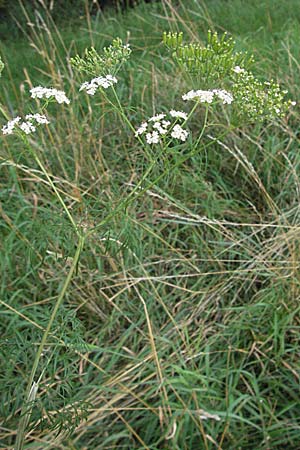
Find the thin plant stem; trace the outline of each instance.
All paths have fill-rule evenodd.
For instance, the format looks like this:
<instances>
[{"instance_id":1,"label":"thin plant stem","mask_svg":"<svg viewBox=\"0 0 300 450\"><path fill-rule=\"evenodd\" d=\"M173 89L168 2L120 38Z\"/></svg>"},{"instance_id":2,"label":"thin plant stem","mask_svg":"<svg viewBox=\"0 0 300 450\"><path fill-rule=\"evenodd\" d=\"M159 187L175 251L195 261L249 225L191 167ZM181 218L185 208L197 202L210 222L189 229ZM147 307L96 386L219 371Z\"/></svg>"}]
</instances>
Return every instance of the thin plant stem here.
<instances>
[{"instance_id":1,"label":"thin plant stem","mask_svg":"<svg viewBox=\"0 0 300 450\"><path fill-rule=\"evenodd\" d=\"M124 109L120 101L116 91L114 88L114 86L111 86L112 90L113 93L117 103L117 109L116 106L111 102L110 102L118 111L123 119L132 131L134 132L136 131L132 124L126 115L124 111ZM107 99L110 101L108 98ZM142 141L141 142L142 144Z\"/></svg>"},{"instance_id":2,"label":"thin plant stem","mask_svg":"<svg viewBox=\"0 0 300 450\"><path fill-rule=\"evenodd\" d=\"M151 171L155 165L156 161L152 161L142 178L131 192L126 199L121 202L116 208L115 210L114 210L103 219L96 227L89 231L86 235L87 237L91 235L97 230L105 224L118 212L123 208L127 207L131 198L140 187L146 179L148 175ZM143 193L144 191L145 190L140 191ZM135 197L136 198L139 196Z\"/></svg>"},{"instance_id":3,"label":"thin plant stem","mask_svg":"<svg viewBox=\"0 0 300 450\"><path fill-rule=\"evenodd\" d=\"M47 179L54 192L62 206L68 217L78 237L80 237L80 233L74 219L73 218L70 212L56 187L40 159L39 158L30 145L28 140L27 138L22 136L22 138L26 145L26 147L30 152L33 156L43 173Z\"/></svg>"},{"instance_id":4,"label":"thin plant stem","mask_svg":"<svg viewBox=\"0 0 300 450\"><path fill-rule=\"evenodd\" d=\"M206 107L204 120L204 124L200 133L195 144L194 143L194 148L197 148L198 145L201 140L207 125L208 117L209 108L208 105Z\"/></svg>"},{"instance_id":5,"label":"thin plant stem","mask_svg":"<svg viewBox=\"0 0 300 450\"><path fill-rule=\"evenodd\" d=\"M0 103L0 111L7 121L8 119L9 121L9 116L8 115L1 105Z\"/></svg>"},{"instance_id":6,"label":"thin plant stem","mask_svg":"<svg viewBox=\"0 0 300 450\"><path fill-rule=\"evenodd\" d=\"M33 406L32 403L35 399L38 389L38 384L40 383L34 381L35 376L37 371L40 359L52 326L63 300L68 287L72 279L73 274L78 264L79 258L85 242L85 237L80 232L73 218L61 196L40 159L32 148L27 138L22 135L22 139L27 149L35 159L48 181L67 215L78 237L78 243L71 267L63 286L60 292L52 312L50 319L42 337L42 339L37 351L33 364L26 389L25 398L21 411L21 416L17 432L16 446L14 450L22 450L24 445L25 435L26 430L31 414Z\"/></svg>"},{"instance_id":7,"label":"thin plant stem","mask_svg":"<svg viewBox=\"0 0 300 450\"><path fill-rule=\"evenodd\" d=\"M115 99L116 99L117 105L114 104L108 97L109 96L105 96L108 102L113 108L121 117L128 126L130 129L136 136L141 145L143 146L146 153L151 162L153 161L153 157L152 156L149 152L143 141L139 135L136 135L136 130L128 118L124 111L124 109L120 101L116 91L113 86L111 86Z\"/></svg>"},{"instance_id":8,"label":"thin plant stem","mask_svg":"<svg viewBox=\"0 0 300 450\"><path fill-rule=\"evenodd\" d=\"M21 411L19 426L18 426L15 450L21 450L24 448L24 444L26 428L30 419L33 406L32 403L36 396L38 389L38 384L34 380L37 371L41 356L45 346L46 342L59 309L63 301L65 294L72 279L75 270L78 264L85 240L85 236L80 236L76 251L70 269L63 286L57 299L46 328L43 335L35 357L29 378L27 385L24 402Z\"/></svg>"}]
</instances>

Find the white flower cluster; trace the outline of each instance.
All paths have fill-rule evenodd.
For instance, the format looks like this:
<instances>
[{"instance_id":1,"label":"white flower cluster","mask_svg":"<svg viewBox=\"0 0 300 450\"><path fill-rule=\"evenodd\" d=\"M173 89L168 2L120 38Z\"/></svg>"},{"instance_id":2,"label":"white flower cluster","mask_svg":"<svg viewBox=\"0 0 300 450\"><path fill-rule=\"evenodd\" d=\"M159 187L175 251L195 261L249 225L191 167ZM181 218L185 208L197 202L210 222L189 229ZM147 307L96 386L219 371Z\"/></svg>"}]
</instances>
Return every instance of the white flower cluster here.
<instances>
[{"instance_id":1,"label":"white flower cluster","mask_svg":"<svg viewBox=\"0 0 300 450\"><path fill-rule=\"evenodd\" d=\"M162 113L149 118L147 122L143 122L137 130L136 129L135 136L137 137L144 134L146 131L146 142L149 144L158 144L163 136L169 133L172 137L181 141L185 142L188 136L188 131L184 130L181 125L177 124L173 119L173 124L170 120L166 120L166 114ZM182 111L170 110L169 115L174 119L180 119L187 120L188 117L186 113Z\"/></svg>"},{"instance_id":2,"label":"white flower cluster","mask_svg":"<svg viewBox=\"0 0 300 450\"><path fill-rule=\"evenodd\" d=\"M29 114L25 116L25 120L23 122L20 116L18 116L14 119L10 121L5 125L2 127L2 131L4 135L7 135L12 134L16 126L18 126L25 134L29 134L36 131L36 124L48 124L50 123L46 117L45 115L41 115L37 113L38 114Z\"/></svg>"},{"instance_id":3,"label":"white flower cluster","mask_svg":"<svg viewBox=\"0 0 300 450\"><path fill-rule=\"evenodd\" d=\"M184 142L187 138L188 134L188 132L182 128L179 124L176 124L173 129L171 133L171 135L172 137L180 140Z\"/></svg>"},{"instance_id":4,"label":"white flower cluster","mask_svg":"<svg viewBox=\"0 0 300 450\"><path fill-rule=\"evenodd\" d=\"M20 115L19 117L18 115L16 118L10 121L5 125L2 128L3 135L4 134L9 135L7 134L12 134L15 127L19 122L21 119Z\"/></svg>"},{"instance_id":5,"label":"white flower cluster","mask_svg":"<svg viewBox=\"0 0 300 450\"><path fill-rule=\"evenodd\" d=\"M170 115L175 118L181 118L185 120L187 120L188 116L185 112L182 111L170 110Z\"/></svg>"},{"instance_id":6,"label":"white flower cluster","mask_svg":"<svg viewBox=\"0 0 300 450\"><path fill-rule=\"evenodd\" d=\"M214 97L216 97L221 100L224 104L231 104L233 100L233 98L232 94L225 90L219 89L214 89L212 90L192 90L182 96L183 101L184 100L191 100L196 99L201 103L212 103L214 99Z\"/></svg>"},{"instance_id":7,"label":"white flower cluster","mask_svg":"<svg viewBox=\"0 0 300 450\"><path fill-rule=\"evenodd\" d=\"M217 96L223 103L224 104L231 104L233 100L233 98L232 94L225 90L219 89L214 89L213 91L215 96Z\"/></svg>"},{"instance_id":8,"label":"white flower cluster","mask_svg":"<svg viewBox=\"0 0 300 450\"><path fill-rule=\"evenodd\" d=\"M155 144L159 143L160 139L160 137L159 132L155 131L151 132L153 133L147 133L146 136L146 140L148 144Z\"/></svg>"},{"instance_id":9,"label":"white flower cluster","mask_svg":"<svg viewBox=\"0 0 300 450\"><path fill-rule=\"evenodd\" d=\"M214 93L212 91L198 90L197 91L191 90L182 96L182 99L185 100L191 100L196 99L200 101L202 103L212 103L214 97Z\"/></svg>"},{"instance_id":10,"label":"white flower cluster","mask_svg":"<svg viewBox=\"0 0 300 450\"><path fill-rule=\"evenodd\" d=\"M111 75L106 75L105 77L103 76L98 77L94 78L89 82L84 82L81 86L79 90L86 90L86 93L90 95L94 95L98 89L98 88L102 88L106 89L112 85L117 83L117 79Z\"/></svg>"},{"instance_id":11,"label":"white flower cluster","mask_svg":"<svg viewBox=\"0 0 300 450\"><path fill-rule=\"evenodd\" d=\"M45 115L42 115L38 113L34 114L29 114L25 116L25 119L28 120L33 120L35 121L39 124L48 124L50 123L46 117Z\"/></svg>"},{"instance_id":12,"label":"white flower cluster","mask_svg":"<svg viewBox=\"0 0 300 450\"><path fill-rule=\"evenodd\" d=\"M167 134L169 125L171 124L171 122L166 120L161 121L163 122L157 121L153 124L153 128L160 134L163 135Z\"/></svg>"},{"instance_id":13,"label":"white flower cluster","mask_svg":"<svg viewBox=\"0 0 300 450\"><path fill-rule=\"evenodd\" d=\"M166 116L166 114L162 113L157 115L156 115L148 119L148 122L157 122L165 118Z\"/></svg>"},{"instance_id":14,"label":"white flower cluster","mask_svg":"<svg viewBox=\"0 0 300 450\"><path fill-rule=\"evenodd\" d=\"M31 96L33 98L40 98L38 99L44 98L44 97L48 99L52 97L54 97L56 101L60 104L65 103L69 105L70 101L67 97L64 91L58 90L54 88L47 88L40 86L36 86L38 87L35 87L30 90Z\"/></svg>"}]
</instances>

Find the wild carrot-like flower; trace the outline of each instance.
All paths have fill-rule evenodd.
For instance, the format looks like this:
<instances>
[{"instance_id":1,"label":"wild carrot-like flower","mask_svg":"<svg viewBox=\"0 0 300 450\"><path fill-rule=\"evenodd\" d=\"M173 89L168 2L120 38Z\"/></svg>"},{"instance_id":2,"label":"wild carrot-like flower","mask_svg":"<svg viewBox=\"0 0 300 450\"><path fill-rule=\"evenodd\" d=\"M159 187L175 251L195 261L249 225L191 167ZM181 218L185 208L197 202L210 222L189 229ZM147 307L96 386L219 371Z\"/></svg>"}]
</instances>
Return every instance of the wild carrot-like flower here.
<instances>
[{"instance_id":1,"label":"wild carrot-like flower","mask_svg":"<svg viewBox=\"0 0 300 450\"><path fill-rule=\"evenodd\" d=\"M196 90L191 90L182 96L182 99L185 100L192 100L196 99L200 101L202 103L212 103L214 95L215 94L211 91L201 90L194 91Z\"/></svg>"},{"instance_id":2,"label":"wild carrot-like flower","mask_svg":"<svg viewBox=\"0 0 300 450\"><path fill-rule=\"evenodd\" d=\"M148 126L147 122L143 122L140 126L136 131L135 135L137 138L137 136L142 134L146 131Z\"/></svg>"},{"instance_id":3,"label":"wild carrot-like flower","mask_svg":"<svg viewBox=\"0 0 300 450\"><path fill-rule=\"evenodd\" d=\"M243 117L247 120L251 121L256 121L273 120L284 116L293 104L292 100L285 100L286 90L282 90L279 85L273 80L263 82L256 78L254 74L237 66L233 68L231 89L233 93L239 116Z\"/></svg>"},{"instance_id":4,"label":"wild carrot-like flower","mask_svg":"<svg viewBox=\"0 0 300 450\"><path fill-rule=\"evenodd\" d=\"M146 142L149 144L158 144L164 136L169 135L173 138L180 140L183 142L186 141L188 135L188 131L184 130L180 125L176 123L179 120L187 120L188 117L186 113L182 111L170 110L168 114L173 121L171 120L166 120L167 114L165 113L158 114L151 117L146 121L142 123L135 133L136 137L143 135L146 131Z\"/></svg>"},{"instance_id":5,"label":"wild carrot-like flower","mask_svg":"<svg viewBox=\"0 0 300 450\"><path fill-rule=\"evenodd\" d=\"M170 115L175 118L181 118L185 120L187 120L188 116L185 112L182 111L170 110Z\"/></svg>"},{"instance_id":6,"label":"wild carrot-like flower","mask_svg":"<svg viewBox=\"0 0 300 450\"><path fill-rule=\"evenodd\" d=\"M188 136L188 132L182 128L179 124L176 124L173 129L171 133L171 135L172 137L180 140L183 142L185 142Z\"/></svg>"},{"instance_id":7,"label":"wild carrot-like flower","mask_svg":"<svg viewBox=\"0 0 300 450\"><path fill-rule=\"evenodd\" d=\"M38 87L35 87L30 90L31 96L33 98L40 98L38 99L44 98L44 97L48 99L52 97L54 97L56 101L60 104L65 103L69 105L70 101L67 97L64 91L58 90L54 88L47 88L40 86L36 86Z\"/></svg>"},{"instance_id":8,"label":"wild carrot-like flower","mask_svg":"<svg viewBox=\"0 0 300 450\"><path fill-rule=\"evenodd\" d=\"M16 125L20 122L21 118L22 117L18 116L14 119L13 119L7 123L7 124L2 127L2 132L5 136L6 135L12 134L14 129Z\"/></svg>"},{"instance_id":9,"label":"wild carrot-like flower","mask_svg":"<svg viewBox=\"0 0 300 450\"><path fill-rule=\"evenodd\" d=\"M295 102L285 99L287 92L281 89L278 83L273 80L267 81L261 81L250 71L255 58L245 52L234 52L235 41L225 33L220 37L216 32L208 31L206 47L197 42L187 44L183 43L182 33L163 33L163 41L168 48L177 64L185 71L198 78L205 80L207 86L220 85L222 89L190 91L183 95L183 100L196 100L201 103L210 104L219 99L224 105L234 103L232 110L233 117L240 120L252 122L277 119L284 116ZM228 87L230 92L224 90Z\"/></svg>"},{"instance_id":10,"label":"wild carrot-like flower","mask_svg":"<svg viewBox=\"0 0 300 450\"><path fill-rule=\"evenodd\" d=\"M156 115L148 119L148 122L156 122L161 120L166 117L166 114L162 113L157 115Z\"/></svg>"},{"instance_id":11,"label":"wild carrot-like flower","mask_svg":"<svg viewBox=\"0 0 300 450\"><path fill-rule=\"evenodd\" d=\"M232 94L227 91L223 89L214 89L213 91L216 97L217 96L223 103L224 104L231 104L233 100L233 98Z\"/></svg>"},{"instance_id":12,"label":"wild carrot-like flower","mask_svg":"<svg viewBox=\"0 0 300 450\"><path fill-rule=\"evenodd\" d=\"M90 95L94 95L99 88L103 88L106 89L112 85L117 83L117 79L111 75L107 75L102 77L102 76L94 78L89 82L84 82L81 86L79 90L81 91L86 89L86 93Z\"/></svg>"},{"instance_id":13,"label":"wild carrot-like flower","mask_svg":"<svg viewBox=\"0 0 300 450\"><path fill-rule=\"evenodd\" d=\"M2 132L4 135L8 135L13 133L16 127L18 128L26 134L29 134L36 131L36 125L43 124L48 124L50 123L46 117L47 116L43 115L36 113L38 114L29 114L25 116L25 120L21 122L21 117L19 116L12 120L2 127Z\"/></svg>"},{"instance_id":14,"label":"wild carrot-like flower","mask_svg":"<svg viewBox=\"0 0 300 450\"><path fill-rule=\"evenodd\" d=\"M218 98L224 103L222 104L231 104L233 100L233 95L225 90L218 89L214 89L212 90L192 90L182 96L183 101L184 100L192 100L196 99L197 100L201 103L206 103L211 104L216 96Z\"/></svg>"},{"instance_id":15,"label":"wild carrot-like flower","mask_svg":"<svg viewBox=\"0 0 300 450\"><path fill-rule=\"evenodd\" d=\"M159 143L160 139L159 133L156 131L152 131L154 132L148 133L146 135L146 140L148 144L155 144Z\"/></svg>"},{"instance_id":16,"label":"wild carrot-like flower","mask_svg":"<svg viewBox=\"0 0 300 450\"><path fill-rule=\"evenodd\" d=\"M153 128L157 130L160 135L164 135L167 134L168 130L168 126L169 126L171 122L163 120L162 122L158 122L158 121L153 124Z\"/></svg>"},{"instance_id":17,"label":"wild carrot-like flower","mask_svg":"<svg viewBox=\"0 0 300 450\"><path fill-rule=\"evenodd\" d=\"M25 119L28 120L33 120L37 122L39 124L48 124L50 123L48 119L47 119L45 115L42 115L38 113L34 114L29 114L25 116Z\"/></svg>"},{"instance_id":18,"label":"wild carrot-like flower","mask_svg":"<svg viewBox=\"0 0 300 450\"><path fill-rule=\"evenodd\" d=\"M27 122L22 122L19 127L25 134L29 134L36 131L36 127L29 121Z\"/></svg>"}]
</instances>

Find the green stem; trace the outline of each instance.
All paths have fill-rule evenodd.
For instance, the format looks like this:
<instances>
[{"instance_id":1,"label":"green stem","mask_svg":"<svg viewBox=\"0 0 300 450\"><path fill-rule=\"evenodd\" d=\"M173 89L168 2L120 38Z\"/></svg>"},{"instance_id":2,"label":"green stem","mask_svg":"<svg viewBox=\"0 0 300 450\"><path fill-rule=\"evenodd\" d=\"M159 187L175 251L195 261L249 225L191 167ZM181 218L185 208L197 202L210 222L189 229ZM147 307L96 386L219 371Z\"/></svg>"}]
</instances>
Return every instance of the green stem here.
<instances>
[{"instance_id":1,"label":"green stem","mask_svg":"<svg viewBox=\"0 0 300 450\"><path fill-rule=\"evenodd\" d=\"M27 385L24 402L21 411L19 426L18 426L15 450L21 450L24 448L24 444L26 428L30 419L33 406L30 402L34 401L38 388L38 384L34 381L40 360L43 351L52 326L58 311L63 301L65 294L70 283L74 272L76 268L86 239L80 235L78 244L69 273L68 274L56 302L46 329L44 333L34 360L33 366L30 375Z\"/></svg>"},{"instance_id":2,"label":"green stem","mask_svg":"<svg viewBox=\"0 0 300 450\"><path fill-rule=\"evenodd\" d=\"M200 103L199 101L196 101L193 107L188 115L187 119L183 122L182 126L183 126L189 121L193 114L196 109ZM207 104L207 108L208 110L208 106Z\"/></svg>"},{"instance_id":3,"label":"green stem","mask_svg":"<svg viewBox=\"0 0 300 450\"><path fill-rule=\"evenodd\" d=\"M106 97L109 102L114 108L117 112L119 112L122 118L127 124L131 130L135 133L136 130L135 129L130 121L126 115L124 111L124 109L114 88L114 86L111 86L113 93L117 103L117 107L115 106L113 102L110 101L108 97Z\"/></svg>"},{"instance_id":4,"label":"green stem","mask_svg":"<svg viewBox=\"0 0 300 450\"><path fill-rule=\"evenodd\" d=\"M0 111L7 121L8 119L9 121L9 116L8 115L1 105L0 103Z\"/></svg>"},{"instance_id":5,"label":"green stem","mask_svg":"<svg viewBox=\"0 0 300 450\"><path fill-rule=\"evenodd\" d=\"M30 152L31 153L38 164L43 173L47 179L54 192L62 206L68 217L78 237L80 238L80 233L76 224L70 212L60 194L48 173L43 164L30 145L28 140L27 138L22 136L22 138L26 145L26 147Z\"/></svg>"},{"instance_id":6,"label":"green stem","mask_svg":"<svg viewBox=\"0 0 300 450\"><path fill-rule=\"evenodd\" d=\"M197 148L198 145L201 140L202 137L206 128L208 119L209 106L207 104L205 112L204 123L201 131L195 144L194 148Z\"/></svg>"},{"instance_id":7,"label":"green stem","mask_svg":"<svg viewBox=\"0 0 300 450\"><path fill-rule=\"evenodd\" d=\"M87 233L86 235L87 237L91 235L105 224L118 212L122 209L127 207L131 198L135 193L138 189L139 190L142 184L145 180L153 168L156 162L157 161L152 161L142 178L124 201L123 201L109 214L94 228L88 232ZM141 189L141 194L145 192L145 189ZM139 197L139 195L135 197L135 198Z\"/></svg>"},{"instance_id":8,"label":"green stem","mask_svg":"<svg viewBox=\"0 0 300 450\"><path fill-rule=\"evenodd\" d=\"M16 445L15 450L22 450L24 446L25 432L31 416L33 405L32 403L35 399L38 389L39 380L34 381L41 357L42 353L47 341L49 334L58 311L63 301L66 292L78 263L82 249L84 245L85 237L81 235L75 222L65 203L52 180L40 159L32 148L27 138L22 135L22 139L25 145L38 164L49 183L62 206L68 217L78 237L78 244L69 273L60 292L54 307L49 321L43 335L35 357L27 385L24 402L21 411L20 420L17 432Z\"/></svg>"},{"instance_id":9,"label":"green stem","mask_svg":"<svg viewBox=\"0 0 300 450\"><path fill-rule=\"evenodd\" d=\"M141 145L143 146L146 153L149 159L153 162L153 158L152 157L140 136L141 135L136 135L136 130L128 118L124 111L124 109L115 90L113 86L111 86L113 93L117 103L117 107L106 95L107 102L108 101L115 111L116 109L117 113L119 113L121 117L128 126L133 133L137 138Z\"/></svg>"}]
</instances>

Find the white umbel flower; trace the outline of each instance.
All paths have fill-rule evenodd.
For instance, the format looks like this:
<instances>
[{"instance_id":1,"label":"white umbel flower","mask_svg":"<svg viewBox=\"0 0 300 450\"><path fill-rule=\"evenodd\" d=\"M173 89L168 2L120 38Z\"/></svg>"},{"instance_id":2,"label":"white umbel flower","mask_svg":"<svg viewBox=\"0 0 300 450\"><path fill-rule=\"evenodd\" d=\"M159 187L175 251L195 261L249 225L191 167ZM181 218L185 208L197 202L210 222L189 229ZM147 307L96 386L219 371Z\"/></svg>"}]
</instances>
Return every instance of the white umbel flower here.
<instances>
[{"instance_id":1,"label":"white umbel flower","mask_svg":"<svg viewBox=\"0 0 300 450\"><path fill-rule=\"evenodd\" d=\"M45 98L50 99L48 98L54 97L56 101L60 104L65 103L69 105L70 101L67 97L64 91L58 90L54 88L47 88L40 86L36 86L38 87L35 87L30 90L31 96L33 98L38 98L40 99Z\"/></svg>"},{"instance_id":2,"label":"white umbel flower","mask_svg":"<svg viewBox=\"0 0 300 450\"><path fill-rule=\"evenodd\" d=\"M85 90L88 95L94 95L99 88L102 88L107 89L107 88L112 86L117 83L117 79L111 75L107 75L104 77L102 76L94 78L89 82L84 82L79 89L80 91Z\"/></svg>"},{"instance_id":3,"label":"white umbel flower","mask_svg":"<svg viewBox=\"0 0 300 450\"><path fill-rule=\"evenodd\" d=\"M166 114L162 113L157 115L151 117L151 118L148 119L149 122L155 122L160 121L166 117Z\"/></svg>"},{"instance_id":4,"label":"white umbel flower","mask_svg":"<svg viewBox=\"0 0 300 450\"><path fill-rule=\"evenodd\" d=\"M21 119L21 117L17 116L16 118L10 121L5 125L2 128L2 132L5 136L6 135L12 134L15 127L20 121Z\"/></svg>"},{"instance_id":5,"label":"white umbel flower","mask_svg":"<svg viewBox=\"0 0 300 450\"><path fill-rule=\"evenodd\" d=\"M146 131L148 126L147 122L143 122L137 130L136 130L135 134L136 138L137 136L142 134Z\"/></svg>"},{"instance_id":6,"label":"white umbel flower","mask_svg":"<svg viewBox=\"0 0 300 450\"><path fill-rule=\"evenodd\" d=\"M146 136L146 140L148 144L155 144L159 143L160 139L159 133L156 131L151 132L153 133L147 133Z\"/></svg>"},{"instance_id":7,"label":"white umbel flower","mask_svg":"<svg viewBox=\"0 0 300 450\"><path fill-rule=\"evenodd\" d=\"M167 114L163 113L150 117L147 121L143 122L140 126L135 132L135 136L137 137L146 133L145 139L148 144L158 144L164 137L169 135L173 138L181 140L183 142L187 140L188 132L181 127L180 125L176 124L176 119L180 118L185 120L188 118L187 114L182 111L171 110L168 114L174 120L167 120Z\"/></svg>"},{"instance_id":8,"label":"white umbel flower","mask_svg":"<svg viewBox=\"0 0 300 450\"><path fill-rule=\"evenodd\" d=\"M29 114L25 116L25 120L21 122L22 119L19 116L12 120L2 127L2 131L4 135L11 134L13 133L15 128L17 127L23 132L26 134L29 134L36 131L36 124L40 125L41 124L48 124L50 123L45 115L42 115L38 113L34 114Z\"/></svg>"},{"instance_id":9,"label":"white umbel flower","mask_svg":"<svg viewBox=\"0 0 300 450\"><path fill-rule=\"evenodd\" d=\"M154 122L153 127L159 134L163 135L167 134L168 130L166 127L171 123L167 121L163 121L163 122L169 124L167 125L162 124L164 123L158 122Z\"/></svg>"},{"instance_id":10,"label":"white umbel flower","mask_svg":"<svg viewBox=\"0 0 300 450\"><path fill-rule=\"evenodd\" d=\"M213 101L215 96L223 102L223 104L231 104L233 100L233 98L232 94L225 90L219 89L214 89L212 90L207 90L209 91L203 90L192 90L182 96L183 101L184 100L192 100L196 99L197 100L201 103L206 103L211 104Z\"/></svg>"},{"instance_id":11,"label":"white umbel flower","mask_svg":"<svg viewBox=\"0 0 300 450\"><path fill-rule=\"evenodd\" d=\"M29 134L36 131L36 127L29 121L25 122L22 122L19 127L25 134Z\"/></svg>"},{"instance_id":12,"label":"white umbel flower","mask_svg":"<svg viewBox=\"0 0 300 450\"><path fill-rule=\"evenodd\" d=\"M171 133L171 135L172 137L180 140L184 142L185 142L188 136L188 132L182 128L179 124L176 124L173 129Z\"/></svg>"},{"instance_id":13,"label":"white umbel flower","mask_svg":"<svg viewBox=\"0 0 300 450\"><path fill-rule=\"evenodd\" d=\"M47 119L45 115L42 115L38 113L34 114L29 114L25 116L25 119L28 120L33 120L37 122L39 124L48 124L50 123L48 119Z\"/></svg>"},{"instance_id":14,"label":"white umbel flower","mask_svg":"<svg viewBox=\"0 0 300 450\"><path fill-rule=\"evenodd\" d=\"M222 100L223 104L231 104L233 100L233 96L228 91L219 89L215 89L214 91L213 89L214 94L221 100Z\"/></svg>"},{"instance_id":15,"label":"white umbel flower","mask_svg":"<svg viewBox=\"0 0 300 450\"><path fill-rule=\"evenodd\" d=\"M196 99L202 103L212 103L214 96L214 92L212 91L200 90L194 91L196 90L192 90L182 96L183 101L184 100L191 100Z\"/></svg>"},{"instance_id":16,"label":"white umbel flower","mask_svg":"<svg viewBox=\"0 0 300 450\"><path fill-rule=\"evenodd\" d=\"M170 110L170 115L175 118L180 118L186 120L187 120L188 116L185 112L182 111Z\"/></svg>"}]
</instances>

